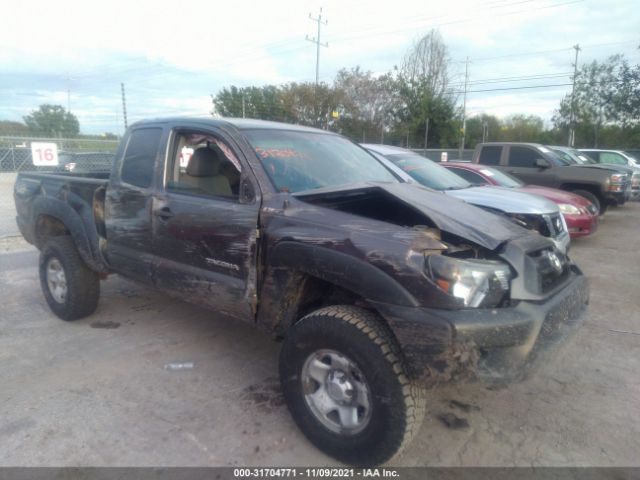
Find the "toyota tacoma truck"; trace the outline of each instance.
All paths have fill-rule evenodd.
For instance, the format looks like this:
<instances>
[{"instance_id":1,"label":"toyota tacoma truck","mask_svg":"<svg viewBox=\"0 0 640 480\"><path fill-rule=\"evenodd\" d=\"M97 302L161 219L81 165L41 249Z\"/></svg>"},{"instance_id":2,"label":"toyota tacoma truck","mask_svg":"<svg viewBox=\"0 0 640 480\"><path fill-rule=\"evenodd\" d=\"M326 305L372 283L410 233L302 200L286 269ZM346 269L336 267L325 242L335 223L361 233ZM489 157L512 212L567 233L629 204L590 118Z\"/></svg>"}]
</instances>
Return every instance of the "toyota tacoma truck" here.
<instances>
[{"instance_id":1,"label":"toyota tacoma truck","mask_svg":"<svg viewBox=\"0 0 640 480\"><path fill-rule=\"evenodd\" d=\"M478 144L474 151L472 162L478 164L492 166L516 177L526 184L544 186L573 192L586 198L599 208L600 214L604 214L608 206L622 204L630 196L631 186L631 176L613 169L593 168L589 165L582 165L572 164L559 156L549 147L540 144L530 143L493 142Z\"/></svg>"},{"instance_id":2,"label":"toyota tacoma truck","mask_svg":"<svg viewBox=\"0 0 640 480\"><path fill-rule=\"evenodd\" d=\"M337 134L304 127L252 120L175 118L143 121L130 126L122 139L110 175L20 173L14 189L18 225L24 237L40 249L39 270L42 291L51 310L64 321L76 320L94 313L99 303L100 280L113 273L151 285L171 295L211 309L214 314L256 325L282 343L279 366L282 392L295 422L314 445L335 458L357 466L385 463L411 439L421 425L426 403L425 389L445 381L471 379L502 383L521 378L567 338L584 316L589 294L587 281L578 268L547 239L499 216L419 185L403 183L364 149Z\"/></svg>"}]
</instances>

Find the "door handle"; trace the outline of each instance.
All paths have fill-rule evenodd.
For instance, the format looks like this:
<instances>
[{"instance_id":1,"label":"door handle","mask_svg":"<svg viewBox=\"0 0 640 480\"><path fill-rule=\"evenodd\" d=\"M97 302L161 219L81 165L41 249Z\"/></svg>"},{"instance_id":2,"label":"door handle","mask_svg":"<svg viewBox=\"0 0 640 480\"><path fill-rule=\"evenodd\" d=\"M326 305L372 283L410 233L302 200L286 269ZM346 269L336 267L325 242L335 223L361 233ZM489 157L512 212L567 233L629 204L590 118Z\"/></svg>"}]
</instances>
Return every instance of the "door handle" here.
<instances>
[{"instance_id":1,"label":"door handle","mask_svg":"<svg viewBox=\"0 0 640 480\"><path fill-rule=\"evenodd\" d=\"M167 221L174 216L169 207L164 207L154 211L154 215L163 221Z\"/></svg>"}]
</instances>

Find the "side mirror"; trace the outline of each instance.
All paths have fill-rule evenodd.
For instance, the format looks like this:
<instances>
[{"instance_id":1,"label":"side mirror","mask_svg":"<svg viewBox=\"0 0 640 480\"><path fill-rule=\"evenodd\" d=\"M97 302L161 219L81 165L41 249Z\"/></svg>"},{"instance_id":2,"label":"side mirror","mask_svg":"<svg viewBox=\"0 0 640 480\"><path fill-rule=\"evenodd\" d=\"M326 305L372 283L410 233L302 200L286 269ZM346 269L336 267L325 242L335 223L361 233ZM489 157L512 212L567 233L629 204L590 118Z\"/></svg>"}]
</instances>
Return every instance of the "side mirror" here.
<instances>
[{"instance_id":1,"label":"side mirror","mask_svg":"<svg viewBox=\"0 0 640 480\"><path fill-rule=\"evenodd\" d=\"M543 169L549 168L550 166L550 164L548 160L543 158L537 158L535 161L536 168L537 167Z\"/></svg>"}]
</instances>

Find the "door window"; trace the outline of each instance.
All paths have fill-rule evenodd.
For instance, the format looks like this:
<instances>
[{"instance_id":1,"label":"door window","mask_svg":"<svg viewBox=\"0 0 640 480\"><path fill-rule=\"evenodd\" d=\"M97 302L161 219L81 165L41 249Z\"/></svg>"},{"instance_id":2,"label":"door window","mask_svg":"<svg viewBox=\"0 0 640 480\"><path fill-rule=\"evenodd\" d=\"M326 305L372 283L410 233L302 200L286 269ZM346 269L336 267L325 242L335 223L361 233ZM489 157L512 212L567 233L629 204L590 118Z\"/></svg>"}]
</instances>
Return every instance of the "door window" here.
<instances>
[{"instance_id":1,"label":"door window","mask_svg":"<svg viewBox=\"0 0 640 480\"><path fill-rule=\"evenodd\" d=\"M543 157L537 152L533 149L527 147L511 146L509 152L509 157L508 162L509 166L517 167L534 168L536 167L536 160Z\"/></svg>"},{"instance_id":2,"label":"door window","mask_svg":"<svg viewBox=\"0 0 640 480\"><path fill-rule=\"evenodd\" d=\"M168 160L166 186L167 191L209 197L219 197L237 200L239 191L241 164L231 149L221 140L213 135L196 132L181 132L176 133L173 144L172 152Z\"/></svg>"},{"instance_id":3,"label":"door window","mask_svg":"<svg viewBox=\"0 0 640 480\"><path fill-rule=\"evenodd\" d=\"M153 176L155 161L162 133L162 128L141 128L133 131L129 140L125 151L121 173L121 180L132 185L144 188L148 188L151 184Z\"/></svg>"},{"instance_id":4,"label":"door window","mask_svg":"<svg viewBox=\"0 0 640 480\"><path fill-rule=\"evenodd\" d=\"M458 168L451 168L449 169L470 183L476 185L486 185L488 182L480 175L476 173L469 170Z\"/></svg>"}]
</instances>

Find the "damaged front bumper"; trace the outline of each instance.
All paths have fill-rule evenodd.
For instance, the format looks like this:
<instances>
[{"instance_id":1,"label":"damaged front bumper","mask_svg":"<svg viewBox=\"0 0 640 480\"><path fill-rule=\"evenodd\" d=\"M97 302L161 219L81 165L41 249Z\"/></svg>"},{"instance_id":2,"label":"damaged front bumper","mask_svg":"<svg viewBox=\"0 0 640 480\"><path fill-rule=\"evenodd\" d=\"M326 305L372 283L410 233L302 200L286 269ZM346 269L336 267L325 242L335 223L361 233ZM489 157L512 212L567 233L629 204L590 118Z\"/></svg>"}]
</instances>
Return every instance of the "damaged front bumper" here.
<instances>
[{"instance_id":1,"label":"damaged front bumper","mask_svg":"<svg viewBox=\"0 0 640 480\"><path fill-rule=\"evenodd\" d=\"M476 378L491 383L519 380L532 370L533 366L541 363L541 354L564 342L575 328L583 319L589 299L589 287L586 279L575 265L567 284L552 296L540 302L522 301L510 308L487 309L448 310L376 304L377 309L387 321L401 346L413 376L432 382L438 382Z\"/></svg>"}]
</instances>

